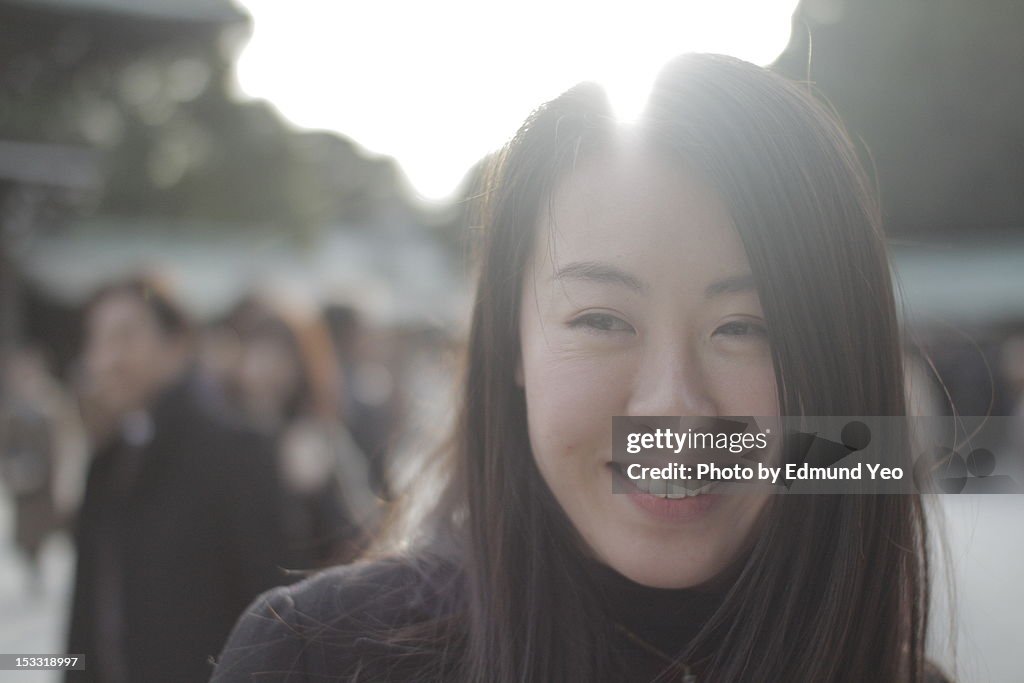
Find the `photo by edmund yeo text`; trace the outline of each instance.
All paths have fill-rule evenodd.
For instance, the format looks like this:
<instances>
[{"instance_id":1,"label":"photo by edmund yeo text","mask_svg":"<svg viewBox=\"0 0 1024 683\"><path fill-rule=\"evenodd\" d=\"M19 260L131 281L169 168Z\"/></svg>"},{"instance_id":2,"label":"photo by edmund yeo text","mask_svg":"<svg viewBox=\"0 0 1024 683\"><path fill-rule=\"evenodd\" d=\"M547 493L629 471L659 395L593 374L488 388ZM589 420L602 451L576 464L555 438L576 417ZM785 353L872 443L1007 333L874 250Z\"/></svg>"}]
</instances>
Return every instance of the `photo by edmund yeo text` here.
<instances>
[{"instance_id":1,"label":"photo by edmund yeo text","mask_svg":"<svg viewBox=\"0 0 1024 683\"><path fill-rule=\"evenodd\" d=\"M858 494L971 493L1002 493L1021 492L1019 459L1010 456L976 428L981 422L998 428L987 433L1008 433L1020 428L1019 418L973 418L960 416L954 421L942 417L812 416L724 417L617 416L612 419L613 452L612 463L614 493L670 493L673 486L689 491L706 488L709 484L723 492L756 492L768 487L775 493L854 493ZM665 487L651 482L667 482Z\"/></svg>"}]
</instances>

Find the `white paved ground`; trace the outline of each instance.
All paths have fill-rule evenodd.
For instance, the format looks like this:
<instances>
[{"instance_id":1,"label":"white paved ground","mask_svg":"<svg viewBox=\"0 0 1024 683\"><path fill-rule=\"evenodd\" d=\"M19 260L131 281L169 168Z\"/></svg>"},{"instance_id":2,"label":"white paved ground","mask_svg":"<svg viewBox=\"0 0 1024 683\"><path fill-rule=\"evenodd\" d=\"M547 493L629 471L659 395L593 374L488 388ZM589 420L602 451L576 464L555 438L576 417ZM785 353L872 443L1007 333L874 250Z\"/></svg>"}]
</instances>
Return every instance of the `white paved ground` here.
<instances>
[{"instance_id":1,"label":"white paved ground","mask_svg":"<svg viewBox=\"0 0 1024 683\"><path fill-rule=\"evenodd\" d=\"M936 603L933 619L933 657L956 673L956 679L965 683L1021 683L1024 679L1024 495L940 496L945 516L948 555L955 574L953 611L942 597L950 584L938 576L935 587ZM956 634L951 648L949 635Z\"/></svg>"},{"instance_id":2,"label":"white paved ground","mask_svg":"<svg viewBox=\"0 0 1024 683\"><path fill-rule=\"evenodd\" d=\"M64 631L73 565L73 553L67 538L54 536L43 549L43 574L38 594L32 594L29 590L26 571L11 542L11 505L6 493L0 488L0 653L50 654L64 652ZM0 671L0 683L55 683L60 680L60 674L52 672L30 672Z\"/></svg>"}]
</instances>

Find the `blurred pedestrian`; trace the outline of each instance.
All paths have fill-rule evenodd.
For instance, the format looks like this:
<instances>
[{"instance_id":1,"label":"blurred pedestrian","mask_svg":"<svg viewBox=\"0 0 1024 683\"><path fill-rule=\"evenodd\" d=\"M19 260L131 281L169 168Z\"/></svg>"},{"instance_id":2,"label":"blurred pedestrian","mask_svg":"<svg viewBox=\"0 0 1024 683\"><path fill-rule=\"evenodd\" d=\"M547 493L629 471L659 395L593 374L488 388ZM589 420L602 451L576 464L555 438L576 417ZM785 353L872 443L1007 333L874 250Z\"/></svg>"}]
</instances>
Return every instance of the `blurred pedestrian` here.
<instances>
[{"instance_id":1,"label":"blurred pedestrian","mask_svg":"<svg viewBox=\"0 0 1024 683\"><path fill-rule=\"evenodd\" d=\"M84 436L69 399L57 381L50 374L42 353L32 348L23 348L12 353L4 360L0 386L0 481L11 494L14 502L14 542L26 563L30 590L39 591L41 578L39 563L42 546L52 533L63 528L67 513L77 498L81 475L79 468L83 462Z\"/></svg>"},{"instance_id":2,"label":"blurred pedestrian","mask_svg":"<svg viewBox=\"0 0 1024 683\"><path fill-rule=\"evenodd\" d=\"M235 618L254 595L287 579L279 566L283 535L282 490L270 442L230 423L203 401L193 364L190 321L157 282L137 277L110 285L96 293L85 309L85 346L83 355L84 407L93 418L95 449L75 530L77 561L67 652L85 654L87 671L68 673L67 680L118 683L145 681L201 681L210 675L209 656L219 650Z\"/></svg>"},{"instance_id":3,"label":"blurred pedestrian","mask_svg":"<svg viewBox=\"0 0 1024 683\"><path fill-rule=\"evenodd\" d=\"M392 372L381 359L397 355L390 351L391 345L387 339L371 339L357 309L346 304L330 304L324 308L323 314L329 330L341 379L341 391L340 413L356 442L369 459L372 484L375 492L384 499L390 499L389 483L386 474L399 418L401 393L394 390L396 384ZM369 347L373 349L375 358L366 352Z\"/></svg>"},{"instance_id":4,"label":"blurred pedestrian","mask_svg":"<svg viewBox=\"0 0 1024 683\"><path fill-rule=\"evenodd\" d=\"M1007 413L1014 419L1009 421L1009 427L1005 436L1007 442L1006 446L1011 456L1011 461L1017 464L1020 473L1024 473L1024 330L1010 334L1004 341L1001 350L1001 367L1007 386L1007 403L1011 406Z\"/></svg>"},{"instance_id":5,"label":"blurred pedestrian","mask_svg":"<svg viewBox=\"0 0 1024 683\"><path fill-rule=\"evenodd\" d=\"M276 439L279 462L288 495L288 532L294 564L311 568L346 562L363 550L375 525L379 504L372 491L368 460L337 415L341 389L327 329L316 311L274 298L253 296L243 301L231 316L230 326L237 332L240 343L233 388L227 392L252 425Z\"/></svg>"}]
</instances>

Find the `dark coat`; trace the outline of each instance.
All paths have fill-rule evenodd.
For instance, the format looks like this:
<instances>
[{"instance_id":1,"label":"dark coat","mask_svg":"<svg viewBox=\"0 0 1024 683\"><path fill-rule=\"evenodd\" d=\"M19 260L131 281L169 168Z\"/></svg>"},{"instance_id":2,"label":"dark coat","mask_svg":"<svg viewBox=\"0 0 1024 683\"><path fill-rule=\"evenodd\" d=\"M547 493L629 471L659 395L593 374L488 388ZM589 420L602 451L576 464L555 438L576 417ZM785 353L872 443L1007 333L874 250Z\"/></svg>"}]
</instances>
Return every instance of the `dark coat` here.
<instances>
[{"instance_id":1,"label":"dark coat","mask_svg":"<svg viewBox=\"0 0 1024 683\"><path fill-rule=\"evenodd\" d=\"M74 534L78 555L67 652L85 655L86 672L69 672L69 682L102 681L89 657L105 644L119 639L126 680L133 682L193 682L206 680L212 671L211 658L220 650L236 619L253 597L272 586L288 582L283 569L282 489L271 442L225 422L203 404L190 377L165 391L150 411L152 432L148 440L133 449L121 441L97 453L90 466L84 499ZM113 594L121 597L121 638L114 638L97 625L97 578L102 571L113 577Z\"/></svg>"},{"instance_id":2,"label":"dark coat","mask_svg":"<svg viewBox=\"0 0 1024 683\"><path fill-rule=\"evenodd\" d=\"M460 639L432 643L438 632L433 625L459 613L466 592L464 574L447 563L415 558L383 558L324 570L300 582L266 591L246 609L219 656L211 683L430 683L459 680ZM603 672L601 681L646 683L679 679L664 676L665 660L653 656L648 649L655 642L665 650L668 637L690 638L714 609L717 597L697 591L652 588L631 582L609 568L594 565L589 568L615 623L643 634L648 644L643 649L624 635L611 642L618 665ZM928 683L950 683L950 679L930 665L923 679Z\"/></svg>"},{"instance_id":3,"label":"dark coat","mask_svg":"<svg viewBox=\"0 0 1024 683\"><path fill-rule=\"evenodd\" d=\"M259 596L244 612L219 657L211 683L311 683L318 681L393 683L432 680L456 680L432 651L422 652L417 647L386 643L389 629L426 623L438 617L451 597L462 592L459 574L443 564L417 564L389 558L324 569L296 584L278 587Z\"/></svg>"}]
</instances>

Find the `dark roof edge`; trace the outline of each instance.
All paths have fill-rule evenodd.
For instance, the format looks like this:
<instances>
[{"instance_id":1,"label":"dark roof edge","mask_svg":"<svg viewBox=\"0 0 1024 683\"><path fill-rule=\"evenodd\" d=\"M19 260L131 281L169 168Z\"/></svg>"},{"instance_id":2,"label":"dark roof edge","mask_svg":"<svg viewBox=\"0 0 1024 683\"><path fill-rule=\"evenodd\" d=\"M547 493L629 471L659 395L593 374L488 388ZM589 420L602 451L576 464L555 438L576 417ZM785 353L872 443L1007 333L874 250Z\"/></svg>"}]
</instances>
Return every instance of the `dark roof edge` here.
<instances>
[{"instance_id":1,"label":"dark roof edge","mask_svg":"<svg viewBox=\"0 0 1024 683\"><path fill-rule=\"evenodd\" d=\"M232 0L7 0L4 5L38 10L43 12L73 16L79 15L105 15L173 23L226 25L248 23L251 17Z\"/></svg>"}]
</instances>

